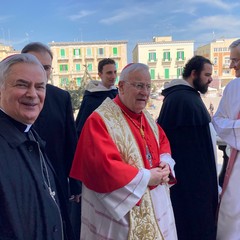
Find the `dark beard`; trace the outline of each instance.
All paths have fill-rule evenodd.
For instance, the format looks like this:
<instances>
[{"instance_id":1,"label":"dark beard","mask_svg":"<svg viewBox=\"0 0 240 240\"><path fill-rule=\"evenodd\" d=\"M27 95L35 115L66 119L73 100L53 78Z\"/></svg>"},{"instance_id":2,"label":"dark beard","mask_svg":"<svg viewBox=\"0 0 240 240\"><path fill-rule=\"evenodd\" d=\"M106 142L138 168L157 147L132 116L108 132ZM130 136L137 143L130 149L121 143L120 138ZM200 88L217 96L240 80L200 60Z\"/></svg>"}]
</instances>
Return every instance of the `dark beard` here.
<instances>
[{"instance_id":1,"label":"dark beard","mask_svg":"<svg viewBox=\"0 0 240 240\"><path fill-rule=\"evenodd\" d=\"M193 81L193 85L196 90L203 94L205 94L208 90L208 84L202 84L201 78L200 77L196 77Z\"/></svg>"}]
</instances>

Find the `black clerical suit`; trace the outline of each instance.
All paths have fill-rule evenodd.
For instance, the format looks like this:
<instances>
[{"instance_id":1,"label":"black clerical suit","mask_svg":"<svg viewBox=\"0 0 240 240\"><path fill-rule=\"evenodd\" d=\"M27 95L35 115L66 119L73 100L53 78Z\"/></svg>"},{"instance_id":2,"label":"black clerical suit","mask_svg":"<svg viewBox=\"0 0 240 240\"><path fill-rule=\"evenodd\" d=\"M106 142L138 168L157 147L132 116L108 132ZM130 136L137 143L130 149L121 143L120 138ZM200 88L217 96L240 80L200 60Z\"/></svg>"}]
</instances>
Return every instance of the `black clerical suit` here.
<instances>
[{"instance_id":1,"label":"black clerical suit","mask_svg":"<svg viewBox=\"0 0 240 240\"><path fill-rule=\"evenodd\" d=\"M20 123L14 120L1 111L0 112L0 203L0 239L37 240L35 239L54 240L72 240L74 238L67 212L66 201L55 173L44 152L44 145L42 141L39 137L36 132L32 131L32 135L35 140L30 140L25 133L26 125ZM50 189L54 196L51 196Z\"/></svg>"}]
</instances>

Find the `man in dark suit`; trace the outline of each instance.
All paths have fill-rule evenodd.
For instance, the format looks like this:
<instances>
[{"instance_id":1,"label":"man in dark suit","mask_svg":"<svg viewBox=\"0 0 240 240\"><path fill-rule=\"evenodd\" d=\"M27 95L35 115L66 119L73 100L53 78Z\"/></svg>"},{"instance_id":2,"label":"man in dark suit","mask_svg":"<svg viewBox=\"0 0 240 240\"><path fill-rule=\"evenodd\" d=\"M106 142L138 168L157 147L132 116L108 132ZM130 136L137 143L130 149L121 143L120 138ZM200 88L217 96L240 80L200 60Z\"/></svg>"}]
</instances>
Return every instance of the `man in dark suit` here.
<instances>
[{"instance_id":1,"label":"man in dark suit","mask_svg":"<svg viewBox=\"0 0 240 240\"><path fill-rule=\"evenodd\" d=\"M50 84L47 84L46 91L46 97L43 109L40 114L37 120L34 124L34 128L46 143L46 152L61 182L64 192L66 198L76 196L76 200L80 191L80 187L75 181L70 179L71 189L69 189L68 177L72 162L77 142L77 137L72 108L70 94L66 91L54 86ZM53 55L48 46L38 42L31 42L22 49L22 53L29 53L37 57L42 64L47 74L48 81L50 78L52 67L52 63Z\"/></svg>"},{"instance_id":2,"label":"man in dark suit","mask_svg":"<svg viewBox=\"0 0 240 240\"><path fill-rule=\"evenodd\" d=\"M28 240L42 239L49 240L57 239L61 240L74 239L67 211L66 200L61 190L62 190L56 175L45 153L44 143L32 127L38 116L43 106L46 90L47 77L44 68L37 58L30 54L16 54L7 58L0 62L0 166L0 238L5 240L9 239Z\"/></svg>"}]
</instances>

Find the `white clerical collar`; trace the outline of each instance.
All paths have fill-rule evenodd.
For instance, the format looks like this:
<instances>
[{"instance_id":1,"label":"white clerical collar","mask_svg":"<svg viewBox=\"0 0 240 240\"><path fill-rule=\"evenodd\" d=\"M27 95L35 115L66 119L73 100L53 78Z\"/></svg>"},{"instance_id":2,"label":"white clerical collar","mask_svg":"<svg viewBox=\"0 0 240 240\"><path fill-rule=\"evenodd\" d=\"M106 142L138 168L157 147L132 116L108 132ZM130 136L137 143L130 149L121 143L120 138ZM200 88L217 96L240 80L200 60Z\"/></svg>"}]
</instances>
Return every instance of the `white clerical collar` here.
<instances>
[{"instance_id":1,"label":"white clerical collar","mask_svg":"<svg viewBox=\"0 0 240 240\"><path fill-rule=\"evenodd\" d=\"M26 130L25 128L24 132L28 132L30 129L32 125L33 124L27 124L26 126Z\"/></svg>"}]
</instances>

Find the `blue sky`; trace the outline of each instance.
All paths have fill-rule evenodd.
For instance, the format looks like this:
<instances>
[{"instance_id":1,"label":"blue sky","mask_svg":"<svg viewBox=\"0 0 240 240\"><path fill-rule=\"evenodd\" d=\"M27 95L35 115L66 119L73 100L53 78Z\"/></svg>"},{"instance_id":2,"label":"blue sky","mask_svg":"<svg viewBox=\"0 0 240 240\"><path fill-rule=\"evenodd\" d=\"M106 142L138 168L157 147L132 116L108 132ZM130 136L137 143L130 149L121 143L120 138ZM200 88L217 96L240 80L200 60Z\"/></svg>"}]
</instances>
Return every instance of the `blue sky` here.
<instances>
[{"instance_id":1,"label":"blue sky","mask_svg":"<svg viewBox=\"0 0 240 240\"><path fill-rule=\"evenodd\" d=\"M227 0L122 0L44 0L39 1L31 0L20 1L18 0L10 1L1 1L0 16L0 42L6 44L13 46L16 50L20 50L23 46L32 41L39 41L47 44L52 41L58 42L67 41L89 41L112 40L127 40L130 55L137 42L141 42L152 41L152 36L161 36L172 35L174 40L195 40L195 47L206 44L214 39L223 37L227 38L240 37L240 5L239 1Z\"/></svg>"}]
</instances>

